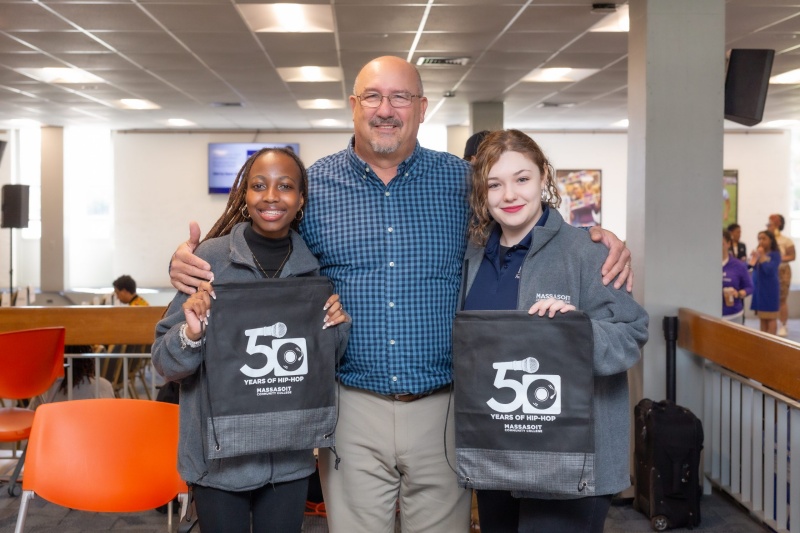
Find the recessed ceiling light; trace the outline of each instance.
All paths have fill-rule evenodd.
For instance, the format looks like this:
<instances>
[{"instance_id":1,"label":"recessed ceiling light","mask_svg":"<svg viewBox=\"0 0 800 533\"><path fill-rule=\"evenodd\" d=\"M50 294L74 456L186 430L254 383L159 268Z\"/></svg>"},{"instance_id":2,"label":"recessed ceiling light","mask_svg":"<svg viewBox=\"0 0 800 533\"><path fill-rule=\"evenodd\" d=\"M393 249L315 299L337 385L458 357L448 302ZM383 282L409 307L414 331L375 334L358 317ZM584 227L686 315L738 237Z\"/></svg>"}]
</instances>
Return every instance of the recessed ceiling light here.
<instances>
[{"instance_id":1,"label":"recessed ceiling light","mask_svg":"<svg viewBox=\"0 0 800 533\"><path fill-rule=\"evenodd\" d=\"M140 110L156 109L160 109L160 106L148 100L138 99L120 99L119 102L119 107L123 109Z\"/></svg>"},{"instance_id":2,"label":"recessed ceiling light","mask_svg":"<svg viewBox=\"0 0 800 533\"><path fill-rule=\"evenodd\" d=\"M174 127L185 127L197 125L195 123L185 119L177 118L171 118L167 120L167 125Z\"/></svg>"},{"instance_id":3,"label":"recessed ceiling light","mask_svg":"<svg viewBox=\"0 0 800 533\"><path fill-rule=\"evenodd\" d=\"M795 84L800 83L800 69L795 69L790 71L770 77L769 83L774 84Z\"/></svg>"},{"instance_id":4,"label":"recessed ceiling light","mask_svg":"<svg viewBox=\"0 0 800 533\"><path fill-rule=\"evenodd\" d=\"M606 16L592 27L589 31L594 32L628 32L630 27L629 20L629 14L628 5L617 6L616 11Z\"/></svg>"},{"instance_id":5,"label":"recessed ceiling light","mask_svg":"<svg viewBox=\"0 0 800 533\"><path fill-rule=\"evenodd\" d=\"M345 102L342 100L318 99L314 99L310 100L298 100L297 102L299 107L303 109L341 109L345 107Z\"/></svg>"},{"instance_id":6,"label":"recessed ceiling light","mask_svg":"<svg viewBox=\"0 0 800 533\"><path fill-rule=\"evenodd\" d=\"M32 119L10 119L5 121L7 124L22 128L27 127L38 127L42 126L42 123L36 120Z\"/></svg>"},{"instance_id":7,"label":"recessed ceiling light","mask_svg":"<svg viewBox=\"0 0 800 533\"><path fill-rule=\"evenodd\" d=\"M622 120L615 122L610 125L613 127L620 127L625 128L629 127L629 119L622 119Z\"/></svg>"},{"instance_id":8,"label":"recessed ceiling light","mask_svg":"<svg viewBox=\"0 0 800 533\"><path fill-rule=\"evenodd\" d=\"M286 67L277 69L278 73L285 82L337 82L343 80L343 75L342 70L338 67L300 66L302 67Z\"/></svg>"},{"instance_id":9,"label":"recessed ceiling light","mask_svg":"<svg viewBox=\"0 0 800 533\"><path fill-rule=\"evenodd\" d=\"M83 70L75 68L21 68L15 69L17 72L42 82L49 83L59 83L66 84L79 83L83 84L88 83L106 83L103 79Z\"/></svg>"},{"instance_id":10,"label":"recessed ceiling light","mask_svg":"<svg viewBox=\"0 0 800 533\"><path fill-rule=\"evenodd\" d=\"M582 80L590 76L599 71L599 69L584 69L562 68L543 68L539 69L535 69L523 78L522 81L527 82L574 82Z\"/></svg>"},{"instance_id":11,"label":"recessed ceiling light","mask_svg":"<svg viewBox=\"0 0 800 533\"><path fill-rule=\"evenodd\" d=\"M334 31L334 26L332 6L328 5L306 5L286 3L279 3L275 4L240 4L236 6L245 21L253 32L304 32L325 33Z\"/></svg>"},{"instance_id":12,"label":"recessed ceiling light","mask_svg":"<svg viewBox=\"0 0 800 533\"><path fill-rule=\"evenodd\" d=\"M315 127L345 127L347 124L343 121L335 119L329 118L324 119L311 121L311 125Z\"/></svg>"}]
</instances>

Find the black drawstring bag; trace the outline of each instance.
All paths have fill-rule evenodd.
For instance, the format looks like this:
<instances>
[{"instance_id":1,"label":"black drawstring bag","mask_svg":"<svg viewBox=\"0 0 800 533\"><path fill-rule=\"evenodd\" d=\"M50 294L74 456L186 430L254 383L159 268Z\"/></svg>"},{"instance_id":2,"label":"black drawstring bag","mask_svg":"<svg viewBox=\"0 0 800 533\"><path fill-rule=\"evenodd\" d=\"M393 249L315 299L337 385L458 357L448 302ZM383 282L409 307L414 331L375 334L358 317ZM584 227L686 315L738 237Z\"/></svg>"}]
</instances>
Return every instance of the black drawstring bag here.
<instances>
[{"instance_id":1,"label":"black drawstring bag","mask_svg":"<svg viewBox=\"0 0 800 533\"><path fill-rule=\"evenodd\" d=\"M323 308L332 291L332 285L326 277L297 277L215 285L216 300L212 303L211 314L204 338L204 371L210 415L206 425L207 460L258 453L309 449L334 446L333 432L336 424L335 391L336 335L332 328L322 330L326 312Z\"/></svg>"},{"instance_id":2,"label":"black drawstring bag","mask_svg":"<svg viewBox=\"0 0 800 533\"><path fill-rule=\"evenodd\" d=\"M457 477L460 485L469 488L512 491L521 496L540 494L569 495L576 497L594 495L593 366L593 334L590 320L581 312L558 313L554 318L531 316L525 311L461 311L454 321L453 343Z\"/></svg>"}]
</instances>

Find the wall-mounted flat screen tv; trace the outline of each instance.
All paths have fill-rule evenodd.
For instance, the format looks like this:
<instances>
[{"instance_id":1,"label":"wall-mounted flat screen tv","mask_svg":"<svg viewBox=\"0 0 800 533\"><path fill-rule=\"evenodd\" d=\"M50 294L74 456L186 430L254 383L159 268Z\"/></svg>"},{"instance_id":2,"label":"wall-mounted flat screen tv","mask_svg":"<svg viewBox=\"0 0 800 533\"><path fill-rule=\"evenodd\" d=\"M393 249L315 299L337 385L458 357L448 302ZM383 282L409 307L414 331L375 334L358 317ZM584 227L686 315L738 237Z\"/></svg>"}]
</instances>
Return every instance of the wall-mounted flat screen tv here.
<instances>
[{"instance_id":1,"label":"wall-mounted flat screen tv","mask_svg":"<svg viewBox=\"0 0 800 533\"><path fill-rule=\"evenodd\" d=\"M268 147L289 148L299 155L299 143L250 143L234 142L232 143L208 143L208 193L215 193L228 194L239 171L250 155Z\"/></svg>"}]
</instances>

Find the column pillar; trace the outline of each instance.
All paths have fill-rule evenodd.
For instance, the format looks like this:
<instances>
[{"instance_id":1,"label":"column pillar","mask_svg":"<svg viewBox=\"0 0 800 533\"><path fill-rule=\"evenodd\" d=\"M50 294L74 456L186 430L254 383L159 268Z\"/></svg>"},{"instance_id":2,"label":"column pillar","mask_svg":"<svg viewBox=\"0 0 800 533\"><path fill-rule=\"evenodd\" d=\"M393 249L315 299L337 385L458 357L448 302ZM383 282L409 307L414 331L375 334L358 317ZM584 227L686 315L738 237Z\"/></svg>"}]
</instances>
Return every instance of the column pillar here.
<instances>
[{"instance_id":1,"label":"column pillar","mask_svg":"<svg viewBox=\"0 0 800 533\"><path fill-rule=\"evenodd\" d=\"M63 128L50 126L41 128L41 201L42 219L41 242L41 277L40 284L42 292L56 292L65 290L65 237L64 192L63 135Z\"/></svg>"},{"instance_id":2,"label":"column pillar","mask_svg":"<svg viewBox=\"0 0 800 533\"><path fill-rule=\"evenodd\" d=\"M721 313L719 249L721 236L723 124L725 42L725 0L631 0L630 5L628 109L629 113L627 221L628 245L633 253L636 278L635 297L650 313L650 339L644 350L638 394L655 399L665 398L665 343L662 330L662 317L676 315L679 305L716 315ZM677 359L677 401L702 417L703 384L700 360L679 349ZM632 391L635 401L638 387L635 382Z\"/></svg>"}]
</instances>

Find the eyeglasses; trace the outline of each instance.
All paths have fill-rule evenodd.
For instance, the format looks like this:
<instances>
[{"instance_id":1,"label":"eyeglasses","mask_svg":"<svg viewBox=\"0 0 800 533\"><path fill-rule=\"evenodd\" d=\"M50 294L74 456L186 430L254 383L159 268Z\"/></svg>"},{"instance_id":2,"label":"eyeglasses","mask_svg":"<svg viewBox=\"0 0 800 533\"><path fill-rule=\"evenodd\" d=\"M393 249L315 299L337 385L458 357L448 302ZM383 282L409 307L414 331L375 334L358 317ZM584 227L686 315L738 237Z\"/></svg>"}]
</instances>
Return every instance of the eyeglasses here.
<instances>
[{"instance_id":1,"label":"eyeglasses","mask_svg":"<svg viewBox=\"0 0 800 533\"><path fill-rule=\"evenodd\" d=\"M384 98L388 100L390 104L393 108L403 108L411 106L414 97L420 98L423 95L415 95L402 93L398 93L389 95L382 95L376 92L367 92L357 96L358 99L362 107L371 108L375 108L380 107Z\"/></svg>"}]
</instances>

